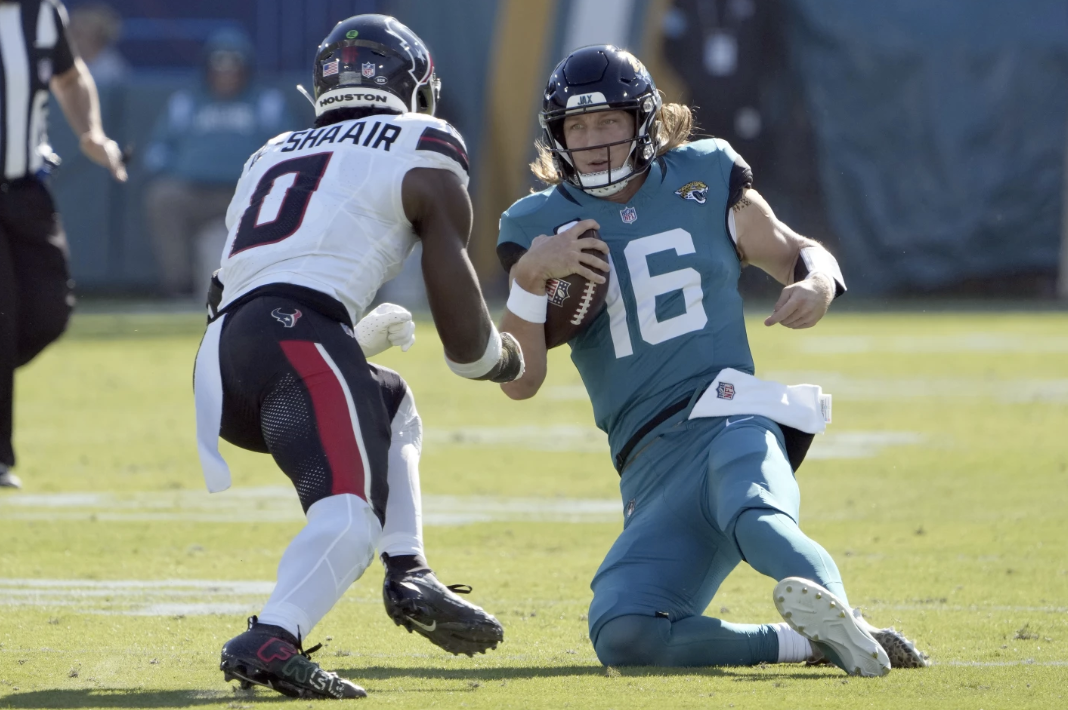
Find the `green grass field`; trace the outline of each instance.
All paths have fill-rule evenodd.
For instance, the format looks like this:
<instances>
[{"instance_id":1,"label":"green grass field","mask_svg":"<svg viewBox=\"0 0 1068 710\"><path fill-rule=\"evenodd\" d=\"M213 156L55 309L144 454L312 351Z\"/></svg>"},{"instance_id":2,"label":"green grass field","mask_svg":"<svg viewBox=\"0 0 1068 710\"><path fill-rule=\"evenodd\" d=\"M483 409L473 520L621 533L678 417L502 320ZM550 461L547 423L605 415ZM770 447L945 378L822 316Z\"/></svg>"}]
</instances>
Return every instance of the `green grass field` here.
<instances>
[{"instance_id":1,"label":"green grass field","mask_svg":"<svg viewBox=\"0 0 1068 710\"><path fill-rule=\"evenodd\" d=\"M1068 313L834 314L813 331L765 329L754 311L749 327L759 375L788 382L814 381L835 395L834 421L801 470L802 526L836 557L853 601L877 624L898 626L930 653L935 666L874 679L848 678L835 669L782 666L742 669L604 669L585 635L590 578L621 526L617 480L565 349L554 351L547 386L533 402L511 403L491 384L465 382L446 371L432 327L424 322L410 353L389 352L379 361L401 371L413 387L427 431L422 468L428 557L445 583L470 582L474 597L505 624L505 644L487 656L455 658L394 626L381 609L381 567L373 566L314 632L310 641L326 644L316 660L369 689L366 705L492 708L862 708L1065 708L1068 700ZM82 315L68 336L19 374L16 443L25 490L0 494L0 708L247 708L276 703L313 707L269 692L234 692L217 671L219 648L267 598L281 551L302 523L297 498L269 458L227 448L236 486L213 497L204 492L194 447L191 366L202 328L199 316ZM729 578L708 612L731 621L777 621L768 580L742 567Z\"/></svg>"}]
</instances>

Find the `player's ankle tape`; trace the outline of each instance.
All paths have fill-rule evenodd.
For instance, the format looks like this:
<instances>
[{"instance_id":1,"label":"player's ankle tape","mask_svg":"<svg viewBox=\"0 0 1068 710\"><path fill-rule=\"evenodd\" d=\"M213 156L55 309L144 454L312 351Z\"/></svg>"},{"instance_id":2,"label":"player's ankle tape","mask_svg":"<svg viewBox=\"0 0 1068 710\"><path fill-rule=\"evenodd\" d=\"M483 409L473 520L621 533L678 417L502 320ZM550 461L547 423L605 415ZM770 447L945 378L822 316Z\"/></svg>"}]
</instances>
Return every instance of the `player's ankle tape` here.
<instances>
[{"instance_id":1,"label":"player's ankle tape","mask_svg":"<svg viewBox=\"0 0 1068 710\"><path fill-rule=\"evenodd\" d=\"M546 322L548 297L545 293L539 295L528 292L513 281L506 306L513 314L522 319L532 323L544 324Z\"/></svg>"}]
</instances>

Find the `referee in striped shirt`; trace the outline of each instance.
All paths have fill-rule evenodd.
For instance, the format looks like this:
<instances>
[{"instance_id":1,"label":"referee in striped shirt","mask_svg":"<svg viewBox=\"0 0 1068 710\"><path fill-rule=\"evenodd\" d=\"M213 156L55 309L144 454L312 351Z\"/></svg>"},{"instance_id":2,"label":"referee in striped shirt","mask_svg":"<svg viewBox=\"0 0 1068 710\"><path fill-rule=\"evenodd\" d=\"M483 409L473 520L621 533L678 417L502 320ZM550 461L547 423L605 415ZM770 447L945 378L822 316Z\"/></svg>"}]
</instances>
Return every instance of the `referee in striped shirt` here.
<instances>
[{"instance_id":1,"label":"referee in striped shirt","mask_svg":"<svg viewBox=\"0 0 1068 710\"><path fill-rule=\"evenodd\" d=\"M46 126L49 89L54 94L75 134L79 136L81 149L90 159L108 169L117 181L127 180L120 148L103 133L95 83L68 40L66 10L60 0L0 0L0 165L4 171L0 180L0 487L20 487L20 480L10 470L15 464L12 440L14 370L28 362L64 332L73 303L65 234L43 177L58 162L47 143Z\"/></svg>"}]
</instances>

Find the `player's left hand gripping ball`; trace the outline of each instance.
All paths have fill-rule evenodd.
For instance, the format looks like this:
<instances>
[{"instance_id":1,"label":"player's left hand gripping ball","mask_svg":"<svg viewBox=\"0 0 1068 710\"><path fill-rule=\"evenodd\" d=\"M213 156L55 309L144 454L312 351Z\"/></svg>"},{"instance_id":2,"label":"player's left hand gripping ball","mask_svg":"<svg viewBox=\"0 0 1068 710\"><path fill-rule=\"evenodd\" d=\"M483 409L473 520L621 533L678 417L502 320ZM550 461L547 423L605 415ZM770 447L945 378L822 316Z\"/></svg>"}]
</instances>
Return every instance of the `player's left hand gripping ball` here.
<instances>
[{"instance_id":1,"label":"player's left hand gripping ball","mask_svg":"<svg viewBox=\"0 0 1068 710\"><path fill-rule=\"evenodd\" d=\"M394 346L400 347L405 352L415 343L415 326L411 313L402 307L394 304L384 303L373 310L357 323L355 330L357 340L366 358L373 357Z\"/></svg>"}]
</instances>

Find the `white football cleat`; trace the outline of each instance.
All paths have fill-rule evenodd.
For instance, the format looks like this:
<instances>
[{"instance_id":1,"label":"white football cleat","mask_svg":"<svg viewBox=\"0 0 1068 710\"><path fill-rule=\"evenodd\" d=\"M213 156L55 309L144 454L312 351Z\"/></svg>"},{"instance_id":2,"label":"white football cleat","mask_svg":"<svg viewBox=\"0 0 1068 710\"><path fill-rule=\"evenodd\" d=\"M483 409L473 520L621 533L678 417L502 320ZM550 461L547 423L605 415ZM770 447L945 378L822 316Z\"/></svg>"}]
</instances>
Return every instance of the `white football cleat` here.
<instances>
[{"instance_id":1,"label":"white football cleat","mask_svg":"<svg viewBox=\"0 0 1068 710\"><path fill-rule=\"evenodd\" d=\"M21 479L5 467L0 466L0 488L9 488L20 489L22 486Z\"/></svg>"},{"instance_id":2,"label":"white football cleat","mask_svg":"<svg viewBox=\"0 0 1068 710\"><path fill-rule=\"evenodd\" d=\"M808 639L824 657L850 675L869 677L885 676L891 669L890 658L882 646L867 629L871 627L862 618L858 621L851 609L829 591L813 581L789 576L774 587L773 598L777 609L789 626Z\"/></svg>"}]
</instances>

